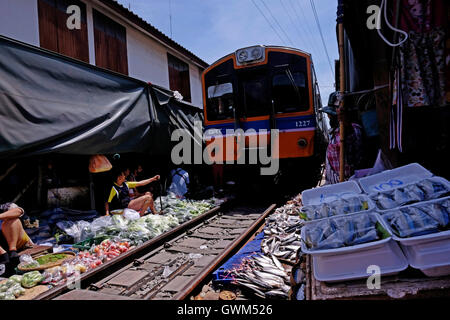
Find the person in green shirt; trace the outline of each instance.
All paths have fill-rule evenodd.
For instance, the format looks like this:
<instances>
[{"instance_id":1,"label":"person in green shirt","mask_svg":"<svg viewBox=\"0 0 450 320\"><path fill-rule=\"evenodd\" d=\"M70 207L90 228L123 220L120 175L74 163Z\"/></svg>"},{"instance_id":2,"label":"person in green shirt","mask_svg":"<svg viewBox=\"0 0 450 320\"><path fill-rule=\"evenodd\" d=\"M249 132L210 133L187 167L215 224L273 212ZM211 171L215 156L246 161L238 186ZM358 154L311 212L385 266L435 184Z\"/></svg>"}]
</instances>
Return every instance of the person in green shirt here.
<instances>
[{"instance_id":1,"label":"person in green shirt","mask_svg":"<svg viewBox=\"0 0 450 320\"><path fill-rule=\"evenodd\" d=\"M123 209L128 208L139 212L142 217L149 207L154 214L158 214L154 206L153 198L151 193L147 192L143 195L134 199L131 198L129 190L137 187L144 186L154 181L158 181L160 178L159 174L151 178L140 181L126 181L126 177L124 172L120 171L113 176L114 182L107 201L105 204L105 209L106 215L110 215L110 210Z\"/></svg>"}]
</instances>

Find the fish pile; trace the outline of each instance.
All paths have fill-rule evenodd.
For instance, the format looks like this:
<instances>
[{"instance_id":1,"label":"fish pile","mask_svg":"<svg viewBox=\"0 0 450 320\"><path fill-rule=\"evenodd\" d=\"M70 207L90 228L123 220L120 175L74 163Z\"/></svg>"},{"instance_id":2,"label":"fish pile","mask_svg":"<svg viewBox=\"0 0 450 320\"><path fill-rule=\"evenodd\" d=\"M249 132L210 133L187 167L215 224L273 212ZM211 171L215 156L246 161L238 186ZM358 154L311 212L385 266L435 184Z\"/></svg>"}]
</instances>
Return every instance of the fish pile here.
<instances>
[{"instance_id":1,"label":"fish pile","mask_svg":"<svg viewBox=\"0 0 450 320\"><path fill-rule=\"evenodd\" d=\"M266 225L264 231L264 238L261 243L262 252L266 255L272 255L280 259L288 260L290 262L295 262L296 260L297 252L301 245L301 240L300 231L304 224L304 220L297 215L289 215L280 210L267 218L266 221Z\"/></svg>"},{"instance_id":2,"label":"fish pile","mask_svg":"<svg viewBox=\"0 0 450 320\"><path fill-rule=\"evenodd\" d=\"M430 203L419 204L399 209L395 209L387 212L381 215L390 226L393 232L398 236L403 238L417 236L444 231L450 229L450 197L439 201L435 201Z\"/></svg>"},{"instance_id":3,"label":"fish pile","mask_svg":"<svg viewBox=\"0 0 450 320\"><path fill-rule=\"evenodd\" d=\"M440 197L448 195L450 191L450 184L445 179L438 177L431 177L409 185L391 190L376 193L370 196L380 210L386 210L390 209L411 203L436 199Z\"/></svg>"},{"instance_id":4,"label":"fish pile","mask_svg":"<svg viewBox=\"0 0 450 320\"><path fill-rule=\"evenodd\" d=\"M242 260L240 267L232 269L230 274L233 279L233 283L249 290L257 296L264 299L289 299L289 292L291 288L290 283L290 277L278 259L272 255L270 257L259 254L257 254Z\"/></svg>"}]
</instances>

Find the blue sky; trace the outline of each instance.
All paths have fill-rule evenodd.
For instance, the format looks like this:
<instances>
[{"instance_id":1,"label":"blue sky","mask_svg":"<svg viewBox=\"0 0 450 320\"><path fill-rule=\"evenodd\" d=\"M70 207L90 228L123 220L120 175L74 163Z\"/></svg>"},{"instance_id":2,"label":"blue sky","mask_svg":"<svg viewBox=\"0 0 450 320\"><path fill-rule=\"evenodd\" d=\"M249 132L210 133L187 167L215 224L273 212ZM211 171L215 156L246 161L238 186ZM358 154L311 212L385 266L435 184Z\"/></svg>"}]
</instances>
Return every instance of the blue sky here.
<instances>
[{"instance_id":1,"label":"blue sky","mask_svg":"<svg viewBox=\"0 0 450 320\"><path fill-rule=\"evenodd\" d=\"M240 48L257 44L274 45L283 45L300 49L312 53L321 93L323 104L327 102L329 94L334 91L334 77L322 43L311 6L310 0L135 0L119 0L117 1L170 37L171 33L169 14L171 11L172 21L172 39L183 46L208 63L212 63L218 59ZM334 70L334 60L338 58L338 50L336 36L336 12L337 0L314 0L315 6L331 63ZM266 18L260 12L257 7L263 12ZM271 27L266 19L270 20Z\"/></svg>"}]
</instances>

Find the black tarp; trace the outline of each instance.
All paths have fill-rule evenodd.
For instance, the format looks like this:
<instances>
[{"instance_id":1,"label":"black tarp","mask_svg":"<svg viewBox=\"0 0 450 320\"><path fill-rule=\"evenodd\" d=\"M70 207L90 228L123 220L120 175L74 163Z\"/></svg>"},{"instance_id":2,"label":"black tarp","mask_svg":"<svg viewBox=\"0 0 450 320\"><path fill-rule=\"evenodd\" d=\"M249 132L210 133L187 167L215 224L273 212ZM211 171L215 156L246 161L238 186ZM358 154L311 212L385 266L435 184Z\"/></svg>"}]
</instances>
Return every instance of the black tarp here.
<instances>
[{"instance_id":1,"label":"black tarp","mask_svg":"<svg viewBox=\"0 0 450 320\"><path fill-rule=\"evenodd\" d=\"M6 38L0 36L0 159L13 158L52 153L89 155L135 152L155 154L170 154L170 133L177 128L192 128L194 119L201 119L201 109L175 100L171 91L155 88L146 83L69 58Z\"/></svg>"}]
</instances>

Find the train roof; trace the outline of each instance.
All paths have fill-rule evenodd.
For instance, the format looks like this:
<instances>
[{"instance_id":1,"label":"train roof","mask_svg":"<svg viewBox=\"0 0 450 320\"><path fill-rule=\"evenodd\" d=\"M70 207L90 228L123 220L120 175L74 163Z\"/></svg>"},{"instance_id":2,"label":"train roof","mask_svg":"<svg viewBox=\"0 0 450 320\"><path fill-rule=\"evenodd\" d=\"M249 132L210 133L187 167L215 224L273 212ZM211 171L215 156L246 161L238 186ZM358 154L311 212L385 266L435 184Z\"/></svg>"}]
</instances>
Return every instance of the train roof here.
<instances>
[{"instance_id":1,"label":"train roof","mask_svg":"<svg viewBox=\"0 0 450 320\"><path fill-rule=\"evenodd\" d=\"M255 45L251 46L240 48L231 53L224 56L218 59L211 64L208 69L212 66L217 63L221 60L229 56L235 55L237 51L248 48L250 48L258 46L266 48L284 49L289 50L296 51L301 53L307 55L312 58L312 55L309 53L300 49L291 47L284 46L268 45Z\"/></svg>"}]
</instances>

